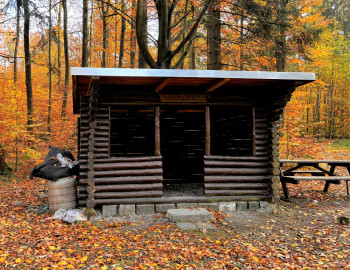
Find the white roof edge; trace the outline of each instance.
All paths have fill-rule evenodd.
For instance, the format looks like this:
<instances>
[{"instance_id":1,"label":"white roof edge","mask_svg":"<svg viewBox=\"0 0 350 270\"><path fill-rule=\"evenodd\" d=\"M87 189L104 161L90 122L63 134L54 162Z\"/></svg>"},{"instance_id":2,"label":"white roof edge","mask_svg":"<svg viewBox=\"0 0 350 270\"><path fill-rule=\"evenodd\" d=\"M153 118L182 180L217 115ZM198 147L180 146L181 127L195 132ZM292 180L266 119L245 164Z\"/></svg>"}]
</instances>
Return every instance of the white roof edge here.
<instances>
[{"instance_id":1,"label":"white roof edge","mask_svg":"<svg viewBox=\"0 0 350 270\"><path fill-rule=\"evenodd\" d=\"M303 72L283 72L261 71L235 71L213 70L195 70L173 69L139 69L117 68L93 68L71 67L71 76L79 76L114 77L162 77L185 78L211 78L250 79L257 79L280 80L310 81L316 80L315 73Z\"/></svg>"}]
</instances>

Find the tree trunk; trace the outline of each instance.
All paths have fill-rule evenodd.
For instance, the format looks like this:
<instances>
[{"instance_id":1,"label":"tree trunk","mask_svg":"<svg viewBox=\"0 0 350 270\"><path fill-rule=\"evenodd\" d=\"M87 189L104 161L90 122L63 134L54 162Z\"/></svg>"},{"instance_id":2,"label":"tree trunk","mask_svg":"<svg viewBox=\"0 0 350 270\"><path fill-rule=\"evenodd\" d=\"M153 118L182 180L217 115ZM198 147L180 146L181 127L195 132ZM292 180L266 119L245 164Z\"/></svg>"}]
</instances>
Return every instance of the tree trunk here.
<instances>
[{"instance_id":1,"label":"tree trunk","mask_svg":"<svg viewBox=\"0 0 350 270\"><path fill-rule=\"evenodd\" d=\"M196 70L196 55L195 50L196 48L194 43L192 43L190 47L189 56L189 68L194 70L195 68ZM191 8L192 12L194 10L194 6L192 5L191 4ZM197 33L197 29L194 33L194 37L196 37Z\"/></svg>"},{"instance_id":2,"label":"tree trunk","mask_svg":"<svg viewBox=\"0 0 350 270\"><path fill-rule=\"evenodd\" d=\"M84 67L88 67L88 34L89 36L88 29L88 0L83 0L83 28L82 33L83 37L82 44L82 62L81 66Z\"/></svg>"},{"instance_id":3,"label":"tree trunk","mask_svg":"<svg viewBox=\"0 0 350 270\"><path fill-rule=\"evenodd\" d=\"M108 40L109 36L108 27L107 17L108 15L109 5L106 4L102 2L98 2L99 4L100 13L102 17L103 33L103 48L101 65L102 67L106 67L109 65L109 61L108 56L109 58L108 47Z\"/></svg>"},{"instance_id":4,"label":"tree trunk","mask_svg":"<svg viewBox=\"0 0 350 270\"><path fill-rule=\"evenodd\" d=\"M126 22L123 16L121 17L122 21L121 31L120 42L119 60L119 68L122 68L123 66L124 48L125 36L126 26ZM125 11L125 0L121 0L121 5L122 13L126 12Z\"/></svg>"},{"instance_id":5,"label":"tree trunk","mask_svg":"<svg viewBox=\"0 0 350 270\"><path fill-rule=\"evenodd\" d=\"M92 36L93 29L94 13L94 1L91 1L91 5L90 22L89 31L90 35L89 36L89 47L88 52L90 55L92 51L93 41L93 34ZM92 64L92 59L91 54L89 58L88 56L89 62L89 66L93 65Z\"/></svg>"},{"instance_id":6,"label":"tree trunk","mask_svg":"<svg viewBox=\"0 0 350 270\"><path fill-rule=\"evenodd\" d=\"M214 2L214 3L209 9L208 14L209 12L208 19L208 55L209 53L208 62L208 67L206 67L210 70L220 70L221 68L221 37L220 32L221 28L220 19L220 3L218 2Z\"/></svg>"},{"instance_id":7,"label":"tree trunk","mask_svg":"<svg viewBox=\"0 0 350 270\"><path fill-rule=\"evenodd\" d=\"M243 49L244 39L244 19L243 12L244 12L242 9L242 15L240 17L240 61L239 70L242 71L244 70L244 53Z\"/></svg>"},{"instance_id":8,"label":"tree trunk","mask_svg":"<svg viewBox=\"0 0 350 270\"><path fill-rule=\"evenodd\" d=\"M117 16L115 16L114 33L114 44L115 42L114 47L114 67L117 68L117 52L118 36L118 23ZM114 3L116 7L117 5L117 0L115 0L115 2Z\"/></svg>"},{"instance_id":9,"label":"tree trunk","mask_svg":"<svg viewBox=\"0 0 350 270\"><path fill-rule=\"evenodd\" d=\"M186 34L187 26L187 19L186 17L183 21L183 30L182 39L184 39ZM185 4L184 15L187 14L188 10L189 1L187 0L186 0ZM184 60L186 59L183 59L180 64L180 66L179 64L180 69L184 69L185 65L185 61ZM185 48L184 46L181 50L181 53L182 55L185 54ZM192 46L191 47L192 49Z\"/></svg>"},{"instance_id":10,"label":"tree trunk","mask_svg":"<svg viewBox=\"0 0 350 270\"><path fill-rule=\"evenodd\" d=\"M158 1L157 4L160 7L157 7L158 15L159 35L158 40L159 44L158 45L158 49L157 68L169 68L171 59L170 59L166 56L168 56L170 52L169 43L169 23L170 25L169 18L169 0L165 0L161 1Z\"/></svg>"},{"instance_id":11,"label":"tree trunk","mask_svg":"<svg viewBox=\"0 0 350 270\"><path fill-rule=\"evenodd\" d=\"M136 31L135 27L131 26L130 44L130 68L135 68L136 48ZM134 0L132 0L132 13L136 12L136 1Z\"/></svg>"},{"instance_id":12,"label":"tree trunk","mask_svg":"<svg viewBox=\"0 0 350 270\"><path fill-rule=\"evenodd\" d=\"M32 89L31 66L30 43L30 19L29 0L23 0L24 14L24 42L25 64L25 78L27 97L27 131L31 133L33 132L33 94Z\"/></svg>"},{"instance_id":13,"label":"tree trunk","mask_svg":"<svg viewBox=\"0 0 350 270\"><path fill-rule=\"evenodd\" d=\"M286 67L286 51L287 53L286 46L286 22L287 18L286 14L287 10L287 6L288 0L278 0L277 3L277 18L278 32L275 41L275 47L276 67L277 71L285 71Z\"/></svg>"},{"instance_id":14,"label":"tree trunk","mask_svg":"<svg viewBox=\"0 0 350 270\"><path fill-rule=\"evenodd\" d=\"M14 53L14 82L16 85L18 77L17 70L17 58L19 41L20 29L20 16L21 0L17 0L16 3L16 37Z\"/></svg>"},{"instance_id":15,"label":"tree trunk","mask_svg":"<svg viewBox=\"0 0 350 270\"><path fill-rule=\"evenodd\" d=\"M52 57L51 53L52 45L52 9L52 0L50 0L49 3L49 38L48 36L49 49L49 93L48 109L47 128L48 136L50 136L51 132L51 108L52 88Z\"/></svg>"},{"instance_id":16,"label":"tree trunk","mask_svg":"<svg viewBox=\"0 0 350 270\"><path fill-rule=\"evenodd\" d=\"M143 24L145 27L146 30L147 28L147 22L148 24L147 15L147 4L145 1L141 8L142 9L141 11L143 14ZM147 64L139 48L138 55L138 68L146 68L147 66ZM135 31L135 42L137 38L136 33L136 28ZM147 43L147 40L146 41Z\"/></svg>"},{"instance_id":17,"label":"tree trunk","mask_svg":"<svg viewBox=\"0 0 350 270\"><path fill-rule=\"evenodd\" d=\"M144 24L145 17L143 5L146 5L146 0L138 0L136 20L136 30L139 49L148 65L152 68L170 68L172 60L175 56L179 59L174 66L175 68L179 66L186 55L193 40L194 34L209 5L212 0L207 0L203 3L203 7L202 9L192 22L192 24L184 38L181 39L175 32L173 35L171 31L175 25L171 25L173 12L179 1L171 1L167 0L161 1L154 1L155 3L158 19L158 37L157 44L158 46L157 59L155 60L149 50L147 41L147 30ZM187 45L187 47L182 55L181 54L183 47ZM171 50L171 45L176 44L175 48Z\"/></svg>"},{"instance_id":18,"label":"tree trunk","mask_svg":"<svg viewBox=\"0 0 350 270\"><path fill-rule=\"evenodd\" d=\"M69 80L69 71L70 67L69 58L68 37L68 31L67 27L68 23L67 4L66 0L62 0L63 11L64 15L64 30L63 28L64 34L64 44L65 64L65 81L62 106L61 116L64 121L66 117L67 102L68 98Z\"/></svg>"},{"instance_id":19,"label":"tree trunk","mask_svg":"<svg viewBox=\"0 0 350 270\"><path fill-rule=\"evenodd\" d=\"M6 175L4 176L8 175L7 176L11 173L12 169L10 168L6 162L5 157L5 153L4 149L0 148L0 175ZM25 1L27 0L23 0Z\"/></svg>"},{"instance_id":20,"label":"tree trunk","mask_svg":"<svg viewBox=\"0 0 350 270\"><path fill-rule=\"evenodd\" d=\"M62 67L61 60L61 21L62 13L61 15L62 6L62 2L60 2L58 6L59 10L58 9L57 32L57 71L57 83L59 90L61 90L60 88L62 83L61 82L62 78L61 73L61 65Z\"/></svg>"}]
</instances>

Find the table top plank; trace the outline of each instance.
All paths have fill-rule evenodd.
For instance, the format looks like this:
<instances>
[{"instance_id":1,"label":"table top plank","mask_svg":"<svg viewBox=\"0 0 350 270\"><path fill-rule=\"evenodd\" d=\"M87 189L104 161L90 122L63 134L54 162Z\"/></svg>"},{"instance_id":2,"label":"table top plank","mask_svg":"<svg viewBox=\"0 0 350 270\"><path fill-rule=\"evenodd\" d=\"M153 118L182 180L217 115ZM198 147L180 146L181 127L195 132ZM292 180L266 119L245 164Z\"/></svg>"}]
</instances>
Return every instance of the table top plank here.
<instances>
[{"instance_id":1,"label":"table top plank","mask_svg":"<svg viewBox=\"0 0 350 270\"><path fill-rule=\"evenodd\" d=\"M343 165L343 164L347 165L350 164L350 160L294 160L282 159L281 158L280 163L288 164L286 163L307 164L313 164L324 163L332 165L339 164Z\"/></svg>"},{"instance_id":2,"label":"table top plank","mask_svg":"<svg viewBox=\"0 0 350 270\"><path fill-rule=\"evenodd\" d=\"M342 180L346 180L350 181L350 176L315 176L283 176L282 178L292 179L297 180L324 180L329 181Z\"/></svg>"}]
</instances>

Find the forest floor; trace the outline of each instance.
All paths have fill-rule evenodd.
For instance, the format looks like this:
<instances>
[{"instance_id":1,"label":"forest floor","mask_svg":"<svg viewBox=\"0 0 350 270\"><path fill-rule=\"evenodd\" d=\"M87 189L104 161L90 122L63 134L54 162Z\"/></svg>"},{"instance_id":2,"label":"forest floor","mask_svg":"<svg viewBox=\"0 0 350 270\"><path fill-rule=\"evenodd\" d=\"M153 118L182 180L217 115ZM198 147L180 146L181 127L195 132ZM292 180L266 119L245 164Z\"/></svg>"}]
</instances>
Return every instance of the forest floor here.
<instances>
[{"instance_id":1,"label":"forest floor","mask_svg":"<svg viewBox=\"0 0 350 270\"><path fill-rule=\"evenodd\" d=\"M290 202L280 201L273 213L239 212L228 214L214 212L215 217L214 224L218 230L181 231L175 224L170 222L162 215L155 216L147 226L139 226L132 221L93 223L89 221L73 224L68 224L53 220L49 213L38 214L34 206L42 205L43 201L36 196L34 183L28 180L0 182L0 269L345 269L350 269L350 225L339 224L338 217L350 217L350 199L346 195L345 183L338 185L331 185L329 193L322 193L324 183L314 182L291 185L290 190L291 198ZM350 151L336 149L329 144L322 147L326 159L350 159ZM316 158L320 158L323 153L319 153Z\"/></svg>"}]
</instances>

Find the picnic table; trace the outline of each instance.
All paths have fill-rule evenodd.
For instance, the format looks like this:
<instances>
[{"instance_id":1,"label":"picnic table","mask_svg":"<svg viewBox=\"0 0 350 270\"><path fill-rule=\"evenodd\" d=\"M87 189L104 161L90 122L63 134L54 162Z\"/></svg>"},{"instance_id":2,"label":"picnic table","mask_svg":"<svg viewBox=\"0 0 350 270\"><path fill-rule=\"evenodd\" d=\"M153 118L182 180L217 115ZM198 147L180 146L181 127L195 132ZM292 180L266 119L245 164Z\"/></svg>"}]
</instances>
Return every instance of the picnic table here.
<instances>
[{"instance_id":1,"label":"picnic table","mask_svg":"<svg viewBox=\"0 0 350 270\"><path fill-rule=\"evenodd\" d=\"M281 159L280 162L280 179L285 197L286 199L290 199L289 194L287 183L294 184L298 184L302 180L318 180L325 181L325 186L323 192L327 192L329 188L330 184L341 184L341 181L346 181L346 185L347 195L349 198L349 187L348 183L350 180L350 161L342 160L291 160ZM349 176L340 176L335 174L335 169L338 167L343 167L348 169ZM287 164L292 164L293 167L283 170L282 167ZM320 164L325 164L328 168L321 167ZM309 170L310 166L314 170ZM307 170L302 170L306 168Z\"/></svg>"}]
</instances>

